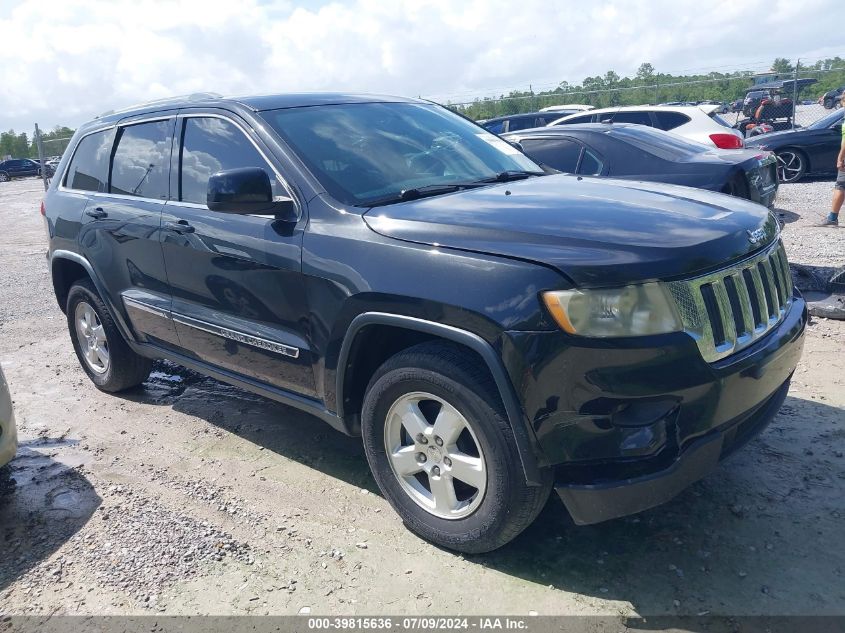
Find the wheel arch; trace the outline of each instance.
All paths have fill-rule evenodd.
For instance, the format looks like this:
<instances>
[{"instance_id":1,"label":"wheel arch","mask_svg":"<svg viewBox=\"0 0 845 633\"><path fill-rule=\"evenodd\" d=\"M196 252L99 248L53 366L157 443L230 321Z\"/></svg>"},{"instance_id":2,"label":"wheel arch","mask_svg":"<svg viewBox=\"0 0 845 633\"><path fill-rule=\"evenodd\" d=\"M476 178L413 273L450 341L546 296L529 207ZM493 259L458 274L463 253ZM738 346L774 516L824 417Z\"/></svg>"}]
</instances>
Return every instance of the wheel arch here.
<instances>
[{"instance_id":1,"label":"wheel arch","mask_svg":"<svg viewBox=\"0 0 845 633\"><path fill-rule=\"evenodd\" d=\"M64 250L55 250L50 255L50 266L52 282L56 298L61 310L65 313L68 294L74 282L83 278L88 278L94 285L103 302L106 306L125 340L131 343L134 339L121 311L117 309L102 282L87 259L80 254Z\"/></svg>"},{"instance_id":2,"label":"wheel arch","mask_svg":"<svg viewBox=\"0 0 845 633\"><path fill-rule=\"evenodd\" d=\"M336 378L337 414L349 429L354 429L359 423L360 405L363 399L363 391L377 368L388 358L403 349L428 340L446 340L466 348L476 355L489 371L496 385L513 432L526 481L530 485L541 485L543 480L540 466L539 451L511 382L500 358L491 345L477 334L453 326L408 316L376 312L368 312L359 315L352 321L343 340L338 359ZM366 350L367 344L374 339L378 340L379 353L370 355Z\"/></svg>"}]
</instances>

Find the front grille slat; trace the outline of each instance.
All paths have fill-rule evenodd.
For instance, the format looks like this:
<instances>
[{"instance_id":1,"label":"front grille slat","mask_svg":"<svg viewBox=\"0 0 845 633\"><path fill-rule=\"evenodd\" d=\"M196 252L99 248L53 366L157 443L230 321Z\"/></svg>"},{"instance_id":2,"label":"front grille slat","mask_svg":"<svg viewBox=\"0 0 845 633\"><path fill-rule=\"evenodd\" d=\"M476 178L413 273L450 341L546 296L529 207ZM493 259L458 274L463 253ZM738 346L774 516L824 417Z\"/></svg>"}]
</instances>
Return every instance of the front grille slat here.
<instances>
[{"instance_id":1,"label":"front grille slat","mask_svg":"<svg viewBox=\"0 0 845 633\"><path fill-rule=\"evenodd\" d=\"M785 315L792 301L792 284L785 251L781 242L765 251L725 269L690 280L668 283L669 288L679 307L685 330L694 338L705 361L714 362L746 347L769 332Z\"/></svg>"},{"instance_id":2,"label":"front grille slat","mask_svg":"<svg viewBox=\"0 0 845 633\"><path fill-rule=\"evenodd\" d=\"M756 301L759 311L755 325L755 330L764 330L768 321L769 307L766 299L766 295L758 266L754 265L747 269L748 273L751 278L754 291L754 297L752 297L752 302Z\"/></svg>"}]
</instances>

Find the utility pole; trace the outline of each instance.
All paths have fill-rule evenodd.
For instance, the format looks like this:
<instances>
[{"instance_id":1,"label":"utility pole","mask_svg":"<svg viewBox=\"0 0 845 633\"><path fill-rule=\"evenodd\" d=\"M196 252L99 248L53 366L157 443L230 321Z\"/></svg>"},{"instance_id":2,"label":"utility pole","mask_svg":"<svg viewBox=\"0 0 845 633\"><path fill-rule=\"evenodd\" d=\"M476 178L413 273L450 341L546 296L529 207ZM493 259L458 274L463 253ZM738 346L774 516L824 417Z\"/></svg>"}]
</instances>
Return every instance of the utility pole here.
<instances>
[{"instance_id":1,"label":"utility pole","mask_svg":"<svg viewBox=\"0 0 845 633\"><path fill-rule=\"evenodd\" d=\"M47 174L47 167L44 154L41 134L37 122L35 125L35 133L36 143L40 165L40 171L45 191L48 189Z\"/></svg>"}]
</instances>

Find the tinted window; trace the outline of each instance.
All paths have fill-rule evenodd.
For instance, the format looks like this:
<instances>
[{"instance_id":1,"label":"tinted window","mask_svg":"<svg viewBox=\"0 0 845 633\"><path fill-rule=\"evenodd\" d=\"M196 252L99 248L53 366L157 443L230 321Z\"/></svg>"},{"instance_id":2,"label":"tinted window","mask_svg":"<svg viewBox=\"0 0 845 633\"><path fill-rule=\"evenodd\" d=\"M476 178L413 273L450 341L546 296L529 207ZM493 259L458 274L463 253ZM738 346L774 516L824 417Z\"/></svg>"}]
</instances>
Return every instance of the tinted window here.
<instances>
[{"instance_id":1,"label":"tinted window","mask_svg":"<svg viewBox=\"0 0 845 633\"><path fill-rule=\"evenodd\" d=\"M401 192L423 187L464 183L493 178L501 172L515 170L543 173L538 166L511 145L443 107L418 103L354 103L308 107L294 107L265 112L261 115L298 155L324 187L339 201L355 205L387 204L398 201Z\"/></svg>"},{"instance_id":2,"label":"tinted window","mask_svg":"<svg viewBox=\"0 0 845 633\"><path fill-rule=\"evenodd\" d=\"M77 190L103 192L107 191L108 170L109 162L114 136L114 130L110 129L85 136L79 143L68 168L64 186Z\"/></svg>"},{"instance_id":3,"label":"tinted window","mask_svg":"<svg viewBox=\"0 0 845 633\"><path fill-rule=\"evenodd\" d=\"M283 195L283 190L273 171L255 147L238 127L224 119L209 117L185 118L184 132L180 165L180 200L200 204L206 204L208 178L215 172L244 167L259 167L266 171L272 182L275 195Z\"/></svg>"},{"instance_id":4,"label":"tinted window","mask_svg":"<svg viewBox=\"0 0 845 633\"><path fill-rule=\"evenodd\" d=\"M652 123L649 112L617 112L612 119L613 123L628 123L651 126Z\"/></svg>"},{"instance_id":5,"label":"tinted window","mask_svg":"<svg viewBox=\"0 0 845 633\"><path fill-rule=\"evenodd\" d=\"M566 173L575 173L582 148L580 144L569 139L524 139L521 143L526 153L534 160Z\"/></svg>"},{"instance_id":6,"label":"tinted window","mask_svg":"<svg viewBox=\"0 0 845 633\"><path fill-rule=\"evenodd\" d=\"M483 127L489 131L495 134L499 134L503 132L504 125L504 121L495 121L497 122L486 123Z\"/></svg>"},{"instance_id":7,"label":"tinted window","mask_svg":"<svg viewBox=\"0 0 845 633\"><path fill-rule=\"evenodd\" d=\"M578 168L578 173L584 175L595 176L600 175L603 168L603 164L599 157L590 150L585 148L581 162Z\"/></svg>"},{"instance_id":8,"label":"tinted window","mask_svg":"<svg viewBox=\"0 0 845 633\"><path fill-rule=\"evenodd\" d=\"M542 118L531 116L532 117L527 117L511 119L509 123L508 131L514 131L545 126L545 123Z\"/></svg>"},{"instance_id":9,"label":"tinted window","mask_svg":"<svg viewBox=\"0 0 845 633\"><path fill-rule=\"evenodd\" d=\"M158 199L167 199L169 190L169 172L172 138L173 120L165 120L127 126L121 129L111 169L111 193Z\"/></svg>"},{"instance_id":10,"label":"tinted window","mask_svg":"<svg viewBox=\"0 0 845 633\"><path fill-rule=\"evenodd\" d=\"M684 124L690 121L690 117L681 113L668 111L654 111L654 115L656 119L656 127L662 130L671 130Z\"/></svg>"}]
</instances>

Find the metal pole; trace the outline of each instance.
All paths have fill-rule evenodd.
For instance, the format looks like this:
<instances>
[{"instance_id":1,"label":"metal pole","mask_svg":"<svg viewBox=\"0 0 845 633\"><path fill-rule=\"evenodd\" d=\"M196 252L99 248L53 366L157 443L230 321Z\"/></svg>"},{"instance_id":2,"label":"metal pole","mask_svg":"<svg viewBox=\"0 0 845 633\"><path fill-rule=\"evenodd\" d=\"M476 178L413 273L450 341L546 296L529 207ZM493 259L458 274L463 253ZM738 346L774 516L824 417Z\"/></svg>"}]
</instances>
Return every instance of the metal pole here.
<instances>
[{"instance_id":1,"label":"metal pole","mask_svg":"<svg viewBox=\"0 0 845 633\"><path fill-rule=\"evenodd\" d=\"M800 64L800 58L796 62L794 73L793 100L793 107L791 127L793 130L795 127L795 123L797 103L797 92L798 71Z\"/></svg>"},{"instance_id":2,"label":"metal pole","mask_svg":"<svg viewBox=\"0 0 845 633\"><path fill-rule=\"evenodd\" d=\"M45 191L48 189L47 174L47 167L44 154L41 134L37 122L35 125L35 133L37 149L41 168L40 169Z\"/></svg>"}]
</instances>

